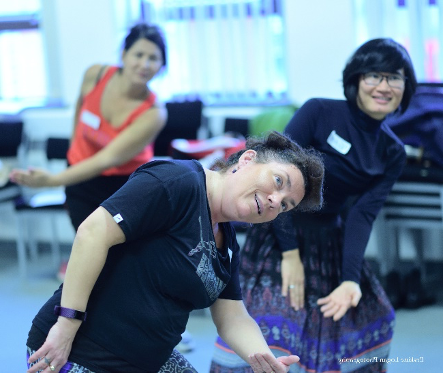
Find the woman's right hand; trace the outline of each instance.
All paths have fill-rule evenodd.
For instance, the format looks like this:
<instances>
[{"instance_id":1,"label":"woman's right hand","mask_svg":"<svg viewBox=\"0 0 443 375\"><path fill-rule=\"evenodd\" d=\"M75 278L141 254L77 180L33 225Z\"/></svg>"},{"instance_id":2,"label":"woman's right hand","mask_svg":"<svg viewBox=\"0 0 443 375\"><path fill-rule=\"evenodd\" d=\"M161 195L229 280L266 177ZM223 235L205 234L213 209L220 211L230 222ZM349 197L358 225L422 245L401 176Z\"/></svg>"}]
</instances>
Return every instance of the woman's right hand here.
<instances>
[{"instance_id":1,"label":"woman's right hand","mask_svg":"<svg viewBox=\"0 0 443 375\"><path fill-rule=\"evenodd\" d=\"M28 363L32 363L36 361L40 358L39 362L38 362L28 369L27 373L34 373L43 370L44 373L59 372L68 360L74 338L81 323L81 320L70 319L62 317L59 317L59 319L49 332L45 342L40 349L39 349L29 358ZM54 366L54 370L51 370L50 366Z\"/></svg>"},{"instance_id":2,"label":"woman's right hand","mask_svg":"<svg viewBox=\"0 0 443 375\"><path fill-rule=\"evenodd\" d=\"M350 281L344 281L327 296L317 300L317 304L321 306L320 310L325 318L332 317L335 322L342 318L351 307L356 307L358 304L362 296L362 292L358 283L348 280Z\"/></svg>"},{"instance_id":3,"label":"woman's right hand","mask_svg":"<svg viewBox=\"0 0 443 375\"><path fill-rule=\"evenodd\" d=\"M294 250L286 251L282 253L281 271L282 283L282 296L287 296L289 290L290 305L297 311L304 307L304 282L305 284L304 267L300 258L299 249Z\"/></svg>"}]
</instances>

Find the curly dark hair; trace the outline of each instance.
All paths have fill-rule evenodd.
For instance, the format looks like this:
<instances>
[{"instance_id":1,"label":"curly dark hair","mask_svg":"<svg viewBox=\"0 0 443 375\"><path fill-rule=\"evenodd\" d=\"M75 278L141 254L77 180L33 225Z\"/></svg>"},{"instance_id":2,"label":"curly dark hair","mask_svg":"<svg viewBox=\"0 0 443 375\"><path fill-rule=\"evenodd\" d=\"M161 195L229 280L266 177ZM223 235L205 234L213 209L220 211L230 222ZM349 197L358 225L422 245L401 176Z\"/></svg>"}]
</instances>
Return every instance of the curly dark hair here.
<instances>
[{"instance_id":1,"label":"curly dark hair","mask_svg":"<svg viewBox=\"0 0 443 375\"><path fill-rule=\"evenodd\" d=\"M303 148L300 146L287 135L276 131L272 131L262 137L249 137L246 142L245 148L231 155L227 160L221 159L215 163L213 168L221 172L225 172L239 161L240 156L247 150L253 150L257 152L255 162L265 164L274 161L279 163L295 165L301 172L304 180L305 194L302 200L295 209L298 211L315 211L321 208L323 203L323 190L324 168L323 160L320 153L312 148Z\"/></svg>"}]
</instances>

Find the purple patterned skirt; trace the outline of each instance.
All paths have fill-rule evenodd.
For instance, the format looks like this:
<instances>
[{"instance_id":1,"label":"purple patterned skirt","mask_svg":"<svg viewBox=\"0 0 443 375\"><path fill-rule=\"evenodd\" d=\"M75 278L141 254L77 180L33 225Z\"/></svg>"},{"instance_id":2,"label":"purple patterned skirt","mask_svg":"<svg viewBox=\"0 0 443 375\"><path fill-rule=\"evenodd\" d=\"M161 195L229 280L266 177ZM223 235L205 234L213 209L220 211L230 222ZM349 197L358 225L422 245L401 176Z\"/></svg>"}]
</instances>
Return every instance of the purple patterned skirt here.
<instances>
[{"instance_id":1,"label":"purple patterned skirt","mask_svg":"<svg viewBox=\"0 0 443 375\"><path fill-rule=\"evenodd\" d=\"M68 361L58 372L61 373L92 373L94 372L90 370L83 366L79 365L79 364ZM29 360L30 356L32 356L36 351L28 347L27 348L27 358L26 356L27 361ZM42 360L40 357L38 360L31 363L30 364L27 362L28 369L34 365Z\"/></svg>"},{"instance_id":2,"label":"purple patterned skirt","mask_svg":"<svg viewBox=\"0 0 443 375\"><path fill-rule=\"evenodd\" d=\"M288 297L281 297L281 253L278 249L273 233L266 224L256 225L250 229L241 255L241 282L244 301L248 311L260 326L268 344L276 356L295 354L300 357L300 362L291 366L290 372L385 372L386 368L395 319L394 311L382 287L366 262L363 267L360 284L362 296L358 306L349 310L339 321L335 322L330 318L324 318L316 301L332 292L339 284L341 268L342 229L336 218L319 219L305 214L297 214L298 234L301 255L305 273L305 307L297 312L290 307ZM233 352L221 339L217 338L210 372L231 373L252 372L251 367Z\"/></svg>"},{"instance_id":3,"label":"purple patterned skirt","mask_svg":"<svg viewBox=\"0 0 443 375\"><path fill-rule=\"evenodd\" d=\"M159 373L197 373L197 371L183 355L174 349L171 355L166 363L160 368ZM85 367L76 363L68 361L59 371L59 373L92 373L94 372ZM27 361L29 360L30 356L34 354L36 351L28 347L27 348ZM41 358L36 361L30 364L27 362L28 369L41 360Z\"/></svg>"}]
</instances>

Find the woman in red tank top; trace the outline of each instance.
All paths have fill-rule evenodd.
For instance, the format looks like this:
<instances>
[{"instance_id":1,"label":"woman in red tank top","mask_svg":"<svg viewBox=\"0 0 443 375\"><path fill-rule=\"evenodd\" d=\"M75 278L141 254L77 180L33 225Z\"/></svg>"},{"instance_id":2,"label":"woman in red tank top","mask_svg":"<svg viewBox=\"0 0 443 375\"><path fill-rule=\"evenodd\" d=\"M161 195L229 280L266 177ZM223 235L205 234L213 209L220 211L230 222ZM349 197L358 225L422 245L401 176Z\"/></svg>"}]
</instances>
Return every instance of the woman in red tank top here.
<instances>
[{"instance_id":1,"label":"woman in red tank top","mask_svg":"<svg viewBox=\"0 0 443 375\"><path fill-rule=\"evenodd\" d=\"M155 95L149 88L149 83L166 65L166 46L161 32L157 27L139 24L132 28L125 39L121 67L94 65L87 69L84 76L79 97L76 106L71 144L67 155L69 167L60 173L51 174L41 169L15 170L11 173L11 181L31 187L56 186L66 186L66 202L73 225L76 230L82 221L98 207L100 203L120 188L135 169L153 158L153 142L166 123L167 114L164 105L157 101Z\"/></svg>"}]
</instances>

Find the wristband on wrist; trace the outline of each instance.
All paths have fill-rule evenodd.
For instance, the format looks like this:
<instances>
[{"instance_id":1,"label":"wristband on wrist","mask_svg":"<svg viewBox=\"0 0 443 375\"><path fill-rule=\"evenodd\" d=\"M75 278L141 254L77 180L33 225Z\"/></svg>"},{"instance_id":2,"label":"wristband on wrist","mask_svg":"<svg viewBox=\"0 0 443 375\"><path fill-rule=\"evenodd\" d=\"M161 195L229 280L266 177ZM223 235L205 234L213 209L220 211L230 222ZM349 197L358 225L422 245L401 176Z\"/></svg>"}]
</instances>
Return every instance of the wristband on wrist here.
<instances>
[{"instance_id":1,"label":"wristband on wrist","mask_svg":"<svg viewBox=\"0 0 443 375\"><path fill-rule=\"evenodd\" d=\"M59 306L55 306L54 310L54 314L60 316L72 319L77 319L82 321L86 321L87 312L84 312L68 308L66 308Z\"/></svg>"}]
</instances>

